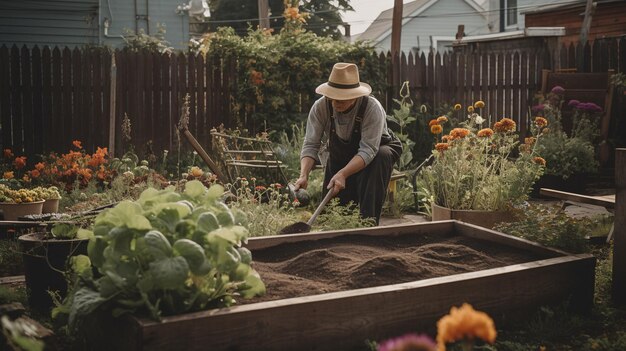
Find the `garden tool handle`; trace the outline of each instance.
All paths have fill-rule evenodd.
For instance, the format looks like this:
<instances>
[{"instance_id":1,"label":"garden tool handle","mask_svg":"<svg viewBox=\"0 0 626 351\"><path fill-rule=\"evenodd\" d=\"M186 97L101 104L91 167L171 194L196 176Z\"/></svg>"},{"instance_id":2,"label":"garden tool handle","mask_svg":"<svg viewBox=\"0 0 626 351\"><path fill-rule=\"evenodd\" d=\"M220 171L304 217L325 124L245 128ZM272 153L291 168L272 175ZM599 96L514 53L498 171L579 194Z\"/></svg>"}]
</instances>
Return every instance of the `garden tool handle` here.
<instances>
[{"instance_id":1,"label":"garden tool handle","mask_svg":"<svg viewBox=\"0 0 626 351\"><path fill-rule=\"evenodd\" d=\"M314 213L308 221L307 223L310 227L312 225L317 217L321 212L330 199L335 195L333 189L330 189Z\"/></svg>"}]
</instances>

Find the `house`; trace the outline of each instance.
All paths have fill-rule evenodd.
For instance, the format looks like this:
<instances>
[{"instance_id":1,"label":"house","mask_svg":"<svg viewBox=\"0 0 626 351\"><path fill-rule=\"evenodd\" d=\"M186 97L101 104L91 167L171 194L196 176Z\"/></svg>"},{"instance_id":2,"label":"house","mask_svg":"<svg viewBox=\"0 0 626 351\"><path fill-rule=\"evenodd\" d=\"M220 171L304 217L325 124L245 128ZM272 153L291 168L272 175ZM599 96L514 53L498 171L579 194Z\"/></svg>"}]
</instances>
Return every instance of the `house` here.
<instances>
[{"instance_id":1,"label":"house","mask_svg":"<svg viewBox=\"0 0 626 351\"><path fill-rule=\"evenodd\" d=\"M187 5L183 1L167 0L24 0L15 1L0 0L0 45L59 46L107 45L113 47L123 46L125 42L122 36L128 32L137 34L141 31L150 35L158 34L159 27L165 28L165 38L173 48L186 48L190 38L189 27L190 17L202 17L206 15L206 1L191 0Z\"/></svg>"},{"instance_id":2,"label":"house","mask_svg":"<svg viewBox=\"0 0 626 351\"><path fill-rule=\"evenodd\" d=\"M534 27L538 25L526 23L526 14L536 11L542 11L543 9L564 6L572 4L578 5L582 4L584 13L584 7L587 0L561 0L557 1L551 0L489 0L489 6L488 23L491 33L500 32L518 31L528 27ZM541 25L543 27L554 27L559 25L553 22L558 18L550 18L550 21Z\"/></svg>"},{"instance_id":3,"label":"house","mask_svg":"<svg viewBox=\"0 0 626 351\"><path fill-rule=\"evenodd\" d=\"M403 5L403 13L401 43L401 51L407 53L435 49L441 52L449 49L455 38L459 25L464 25L465 35L489 33L487 25L487 11L474 0L417 0ZM391 50L391 29L393 14L393 7L382 12L370 26L362 34L358 36L356 40L370 41L379 49L383 51Z\"/></svg>"},{"instance_id":4,"label":"house","mask_svg":"<svg viewBox=\"0 0 626 351\"><path fill-rule=\"evenodd\" d=\"M565 28L565 34L561 39L561 44L567 44L574 43L579 41L585 12L586 1L578 1L574 3L547 6L533 10L529 10L524 13L526 26L540 27L541 26L561 26ZM596 39L606 39L626 35L626 1L605 1L594 1L594 7L592 11L592 17L588 34L587 40L592 41Z\"/></svg>"}]
</instances>

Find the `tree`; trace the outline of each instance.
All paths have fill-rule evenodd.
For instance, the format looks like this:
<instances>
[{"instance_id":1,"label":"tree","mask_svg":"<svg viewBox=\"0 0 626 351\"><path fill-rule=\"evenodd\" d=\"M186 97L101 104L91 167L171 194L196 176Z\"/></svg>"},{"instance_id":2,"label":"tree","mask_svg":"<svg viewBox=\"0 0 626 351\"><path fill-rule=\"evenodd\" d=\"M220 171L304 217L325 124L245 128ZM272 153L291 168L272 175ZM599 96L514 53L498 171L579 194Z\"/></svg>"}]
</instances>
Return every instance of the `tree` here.
<instances>
[{"instance_id":1,"label":"tree","mask_svg":"<svg viewBox=\"0 0 626 351\"><path fill-rule=\"evenodd\" d=\"M228 26L234 28L237 34L241 36L245 35L251 26L254 30L259 26L258 13L258 0L210 0L211 18L209 21L211 31L215 31L219 27L223 27ZM321 36L327 36L338 38L341 36L339 29L343 22L341 18L340 11L354 11L347 0L341 0L337 1L327 0L303 0L299 7L300 11L310 13L307 22L306 29ZM282 0L269 0L270 16L270 27L277 31L281 29L284 25L284 19L282 15L285 7L285 2ZM301 3L298 1L286 1L290 2Z\"/></svg>"}]
</instances>

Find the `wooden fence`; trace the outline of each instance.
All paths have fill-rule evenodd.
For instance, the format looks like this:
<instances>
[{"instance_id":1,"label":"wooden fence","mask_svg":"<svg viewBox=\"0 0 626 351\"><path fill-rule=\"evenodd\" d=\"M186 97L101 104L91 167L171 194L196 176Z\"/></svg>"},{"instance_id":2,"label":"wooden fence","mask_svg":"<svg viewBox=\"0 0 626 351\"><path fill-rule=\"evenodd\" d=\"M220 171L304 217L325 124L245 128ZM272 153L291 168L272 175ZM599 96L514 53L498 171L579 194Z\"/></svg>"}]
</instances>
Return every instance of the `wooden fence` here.
<instances>
[{"instance_id":1,"label":"wooden fence","mask_svg":"<svg viewBox=\"0 0 626 351\"><path fill-rule=\"evenodd\" d=\"M110 118L115 117L116 145L122 145L120 123L126 112L131 120L133 144L140 148L151 140L153 150L158 154L164 149L171 150L175 147L176 125L180 116L181 102L185 94L190 94L190 129L202 145L210 145L209 129L222 123L228 126L231 120L231 104L236 98L237 63L207 60L200 56L178 54L170 55L145 52L109 51L101 49L79 50L1 46L0 51L0 142L3 148L13 148L17 154L32 156L51 151L67 152L73 140L81 140L87 151L93 151L95 146L108 146ZM544 49L528 52L480 53L427 53L402 55L394 59L395 69L389 69L387 95L381 98L388 111L395 107L393 101L402 82L409 81L413 101L417 104L425 103L436 108L442 103L467 105L480 99L488 104L483 117L501 118L505 116L515 118L524 133L530 104L541 83L541 70L571 67L578 53L585 55L588 71L607 71L626 72L626 39L598 41L580 51L575 46L562 47L552 53ZM113 56L115 60L116 89L111 89ZM380 64L389 67L390 56L381 54ZM115 105L115 113L111 114L111 105Z\"/></svg>"}]
</instances>

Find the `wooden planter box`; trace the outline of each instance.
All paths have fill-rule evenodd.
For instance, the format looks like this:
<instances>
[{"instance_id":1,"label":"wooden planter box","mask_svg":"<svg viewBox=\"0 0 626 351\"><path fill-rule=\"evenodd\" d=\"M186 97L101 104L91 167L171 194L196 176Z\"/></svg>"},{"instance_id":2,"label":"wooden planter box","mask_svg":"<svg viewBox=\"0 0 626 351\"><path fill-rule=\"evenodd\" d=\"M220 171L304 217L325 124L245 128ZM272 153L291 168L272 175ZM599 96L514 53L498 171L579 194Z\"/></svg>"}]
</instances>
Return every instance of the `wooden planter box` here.
<instances>
[{"instance_id":1,"label":"wooden planter box","mask_svg":"<svg viewBox=\"0 0 626 351\"><path fill-rule=\"evenodd\" d=\"M441 233L464 236L489 243L494 246L522 248L543 258L535 261L492 269L384 286L256 303L163 318L162 322L128 317L116 329L119 335L109 337L120 342L115 349L124 350L340 350L363 349L365 340L380 340L410 332L433 330L438 319L449 312L450 306L458 306L465 302L471 303L476 309L489 313L499 325L534 312L538 307L561 302L569 298L570 306L583 311L588 310L593 304L595 258L589 254L572 255L527 241L469 224L455 221L444 221L396 226L257 238L249 239L248 247L253 251L285 243L357 234L377 236L418 235Z\"/></svg>"}]
</instances>

